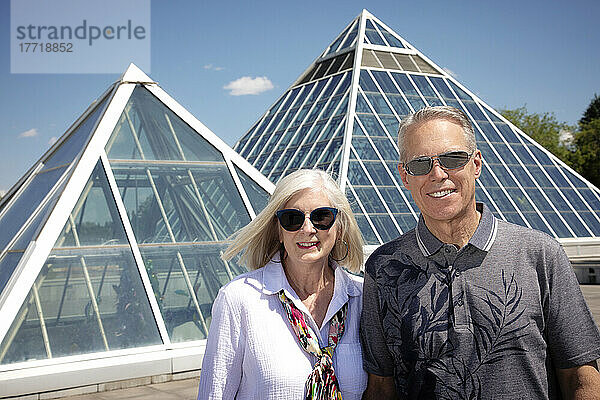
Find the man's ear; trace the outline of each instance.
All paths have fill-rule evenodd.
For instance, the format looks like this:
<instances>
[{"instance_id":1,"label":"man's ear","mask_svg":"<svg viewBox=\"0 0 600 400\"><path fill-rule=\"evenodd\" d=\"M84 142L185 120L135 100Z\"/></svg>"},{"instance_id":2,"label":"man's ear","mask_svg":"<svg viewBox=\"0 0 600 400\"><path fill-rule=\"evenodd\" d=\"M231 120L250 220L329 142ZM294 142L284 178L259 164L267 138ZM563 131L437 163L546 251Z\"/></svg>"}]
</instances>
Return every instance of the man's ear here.
<instances>
[{"instance_id":1,"label":"man's ear","mask_svg":"<svg viewBox=\"0 0 600 400\"><path fill-rule=\"evenodd\" d=\"M474 176L475 174L475 179L479 178L481 174L483 166L483 159L480 150L477 150L473 156L473 160L475 167Z\"/></svg>"},{"instance_id":2,"label":"man's ear","mask_svg":"<svg viewBox=\"0 0 600 400\"><path fill-rule=\"evenodd\" d=\"M407 173L403 166L403 163L399 163L397 166L397 168L404 186L407 190L410 190L409 185L409 183L407 177L408 174Z\"/></svg>"}]
</instances>

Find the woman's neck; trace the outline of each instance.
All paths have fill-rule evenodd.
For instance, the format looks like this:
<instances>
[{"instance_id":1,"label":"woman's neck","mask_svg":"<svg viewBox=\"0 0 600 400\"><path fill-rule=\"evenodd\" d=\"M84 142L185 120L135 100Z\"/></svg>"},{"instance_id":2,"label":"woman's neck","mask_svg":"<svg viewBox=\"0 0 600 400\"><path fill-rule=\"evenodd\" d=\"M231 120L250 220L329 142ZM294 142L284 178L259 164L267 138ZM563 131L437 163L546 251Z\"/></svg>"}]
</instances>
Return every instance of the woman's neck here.
<instances>
[{"instance_id":1,"label":"woman's neck","mask_svg":"<svg viewBox=\"0 0 600 400\"><path fill-rule=\"evenodd\" d=\"M283 261L283 268L289 283L308 310L319 327L321 327L333 294L335 283L335 277L334 272L326 260L322 263L312 264L299 264L290 263L288 259Z\"/></svg>"}]
</instances>

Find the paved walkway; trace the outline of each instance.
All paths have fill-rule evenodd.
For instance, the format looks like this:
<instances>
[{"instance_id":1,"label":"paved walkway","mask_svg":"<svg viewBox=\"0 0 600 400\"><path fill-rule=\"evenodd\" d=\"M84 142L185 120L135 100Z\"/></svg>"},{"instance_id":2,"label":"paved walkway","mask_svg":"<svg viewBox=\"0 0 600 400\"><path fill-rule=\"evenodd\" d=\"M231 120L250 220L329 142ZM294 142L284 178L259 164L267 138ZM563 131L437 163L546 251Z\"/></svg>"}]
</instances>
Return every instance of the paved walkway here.
<instances>
[{"instance_id":1,"label":"paved walkway","mask_svg":"<svg viewBox=\"0 0 600 400\"><path fill-rule=\"evenodd\" d=\"M66 397L62 399L66 400L112 400L116 399L133 400L193 400L197 399L198 378L183 380L125 389L95 393L91 394ZM600 285L581 285L582 291L598 325L600 326Z\"/></svg>"}]
</instances>

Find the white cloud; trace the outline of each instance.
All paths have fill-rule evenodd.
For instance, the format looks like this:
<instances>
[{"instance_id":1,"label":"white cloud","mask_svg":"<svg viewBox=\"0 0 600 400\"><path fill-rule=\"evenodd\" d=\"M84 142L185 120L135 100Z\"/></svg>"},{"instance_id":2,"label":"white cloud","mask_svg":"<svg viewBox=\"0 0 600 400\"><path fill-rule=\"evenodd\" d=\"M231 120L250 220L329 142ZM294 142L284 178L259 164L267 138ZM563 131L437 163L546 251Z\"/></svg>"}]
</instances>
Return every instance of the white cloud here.
<instances>
[{"instance_id":1,"label":"white cloud","mask_svg":"<svg viewBox=\"0 0 600 400\"><path fill-rule=\"evenodd\" d=\"M53 145L55 142L56 144L56 142L58 138L56 136L52 136L54 137L51 137L48 143L49 145Z\"/></svg>"},{"instance_id":2,"label":"white cloud","mask_svg":"<svg viewBox=\"0 0 600 400\"><path fill-rule=\"evenodd\" d=\"M33 137L37 136L39 132L38 132L37 128L33 128L29 130L23 132L18 135L19 138Z\"/></svg>"},{"instance_id":3,"label":"white cloud","mask_svg":"<svg viewBox=\"0 0 600 400\"><path fill-rule=\"evenodd\" d=\"M209 70L220 71L224 70L224 67L216 66L215 66L212 64L207 64L203 66L204 69Z\"/></svg>"},{"instance_id":4,"label":"white cloud","mask_svg":"<svg viewBox=\"0 0 600 400\"><path fill-rule=\"evenodd\" d=\"M446 73L453 77L453 78L458 79L458 74L448 68L442 68Z\"/></svg>"},{"instance_id":5,"label":"white cloud","mask_svg":"<svg viewBox=\"0 0 600 400\"><path fill-rule=\"evenodd\" d=\"M230 95L236 96L245 95L257 95L263 92L270 90L274 88L274 86L270 80L265 76L252 78L248 76L245 76L231 82L224 86L223 88L230 91Z\"/></svg>"}]
</instances>

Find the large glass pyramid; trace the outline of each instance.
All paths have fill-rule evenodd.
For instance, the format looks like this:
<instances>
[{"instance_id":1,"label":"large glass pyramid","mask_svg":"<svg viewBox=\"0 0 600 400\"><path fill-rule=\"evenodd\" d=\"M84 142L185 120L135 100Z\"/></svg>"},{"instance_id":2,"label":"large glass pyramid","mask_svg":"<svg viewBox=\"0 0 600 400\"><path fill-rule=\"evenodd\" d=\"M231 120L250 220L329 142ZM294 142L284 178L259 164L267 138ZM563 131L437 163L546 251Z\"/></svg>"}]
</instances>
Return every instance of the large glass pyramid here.
<instances>
[{"instance_id":1,"label":"large glass pyramid","mask_svg":"<svg viewBox=\"0 0 600 400\"><path fill-rule=\"evenodd\" d=\"M475 126L477 145L482 152L485 164L483 174L478 181L476 197L487 204L497 217L522 225L538 229L560 239L600 236L600 191L531 139L370 13L363 10L324 51L319 57L235 145L235 149L274 183L283 176L299 168L320 168L333 172L349 197L366 242L372 245L379 245L414 227L419 212L412 200L410 193L404 189L396 169L399 157L396 141L399 121L409 113L425 106L450 105L465 111Z\"/></svg>"},{"instance_id":2,"label":"large glass pyramid","mask_svg":"<svg viewBox=\"0 0 600 400\"><path fill-rule=\"evenodd\" d=\"M249 222L265 205L274 185L178 104L139 69L132 64L123 77L95 102L73 126L10 191L0 205L0 379L1 395L18 395L67 387L156 374L173 373L177 370L198 369L211 318L211 306L219 288L243 270L234 262L224 262L220 258L227 237ZM51 376L58 364L70 379L34 379L38 376Z\"/></svg>"}]
</instances>

